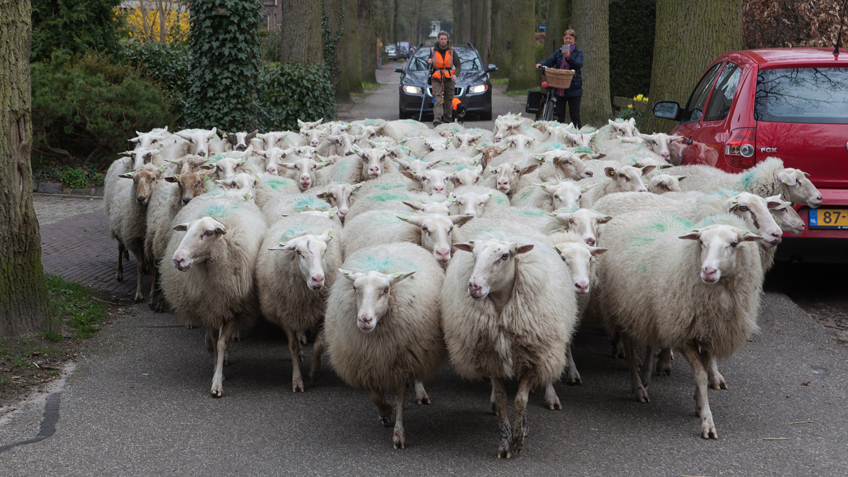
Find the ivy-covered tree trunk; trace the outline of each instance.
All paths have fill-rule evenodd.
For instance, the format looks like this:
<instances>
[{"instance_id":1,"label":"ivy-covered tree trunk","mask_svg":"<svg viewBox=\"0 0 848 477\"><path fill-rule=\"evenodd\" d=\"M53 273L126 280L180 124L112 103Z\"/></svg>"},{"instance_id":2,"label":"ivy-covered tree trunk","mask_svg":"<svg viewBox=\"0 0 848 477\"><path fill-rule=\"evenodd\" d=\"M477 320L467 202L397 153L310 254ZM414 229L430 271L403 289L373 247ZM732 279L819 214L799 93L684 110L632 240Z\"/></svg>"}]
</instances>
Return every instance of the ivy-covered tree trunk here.
<instances>
[{"instance_id":1,"label":"ivy-covered tree trunk","mask_svg":"<svg viewBox=\"0 0 848 477\"><path fill-rule=\"evenodd\" d=\"M328 31L323 32L323 44L325 59L325 63L336 88L336 101L341 102L350 102L350 91L348 82L344 75L346 50L345 39L347 33L346 26L346 18L349 14L346 10L346 0L324 0L324 14Z\"/></svg>"},{"instance_id":2,"label":"ivy-covered tree trunk","mask_svg":"<svg viewBox=\"0 0 848 477\"><path fill-rule=\"evenodd\" d=\"M742 48L742 0L718 0L707 2L696 0L658 0L656 11L656 31L651 80L649 112L657 100L671 100L684 103L707 66L720 54L726 51L736 50ZM645 132L668 132L675 126L672 121L658 119L648 112L640 129Z\"/></svg>"},{"instance_id":3,"label":"ivy-covered tree trunk","mask_svg":"<svg viewBox=\"0 0 848 477\"><path fill-rule=\"evenodd\" d=\"M511 0L506 3L509 13L505 19L504 26L507 30L511 45L511 53L508 90L513 91L527 90L534 87L536 83L535 66L535 19L534 0Z\"/></svg>"},{"instance_id":4,"label":"ivy-covered tree trunk","mask_svg":"<svg viewBox=\"0 0 848 477\"><path fill-rule=\"evenodd\" d=\"M348 91L352 93L359 93L363 92L359 26L358 15L357 0L345 0L345 35L341 41L344 45L344 53L342 70L344 80L347 84Z\"/></svg>"},{"instance_id":5,"label":"ivy-covered tree trunk","mask_svg":"<svg viewBox=\"0 0 848 477\"><path fill-rule=\"evenodd\" d=\"M508 78L510 74L511 44L509 32L511 27L511 22L508 17L507 8L511 0L492 0L492 41L489 61L498 66L498 71L491 75L496 78Z\"/></svg>"},{"instance_id":6,"label":"ivy-covered tree trunk","mask_svg":"<svg viewBox=\"0 0 848 477\"><path fill-rule=\"evenodd\" d=\"M574 0L572 7L572 19L577 36L577 45L584 53L584 64L582 69L583 91L581 102L580 113L583 124L589 124L599 127L606 123L612 117L612 113L609 82L609 61L608 0Z\"/></svg>"},{"instance_id":7,"label":"ivy-covered tree trunk","mask_svg":"<svg viewBox=\"0 0 848 477\"><path fill-rule=\"evenodd\" d=\"M29 62L31 43L31 0L0 0L0 103L0 337L29 336L48 328L48 297L41 261L40 231L32 200L32 178L30 160L32 140L30 74Z\"/></svg>"},{"instance_id":8,"label":"ivy-covered tree trunk","mask_svg":"<svg viewBox=\"0 0 848 477\"><path fill-rule=\"evenodd\" d=\"M377 38L374 31L373 24L373 16L374 0L358 0L357 4L358 12L358 21L360 36L360 45L361 65L362 81L373 83L377 82L375 70L377 66Z\"/></svg>"},{"instance_id":9,"label":"ivy-covered tree trunk","mask_svg":"<svg viewBox=\"0 0 848 477\"><path fill-rule=\"evenodd\" d=\"M225 3L215 0L193 0L191 6L189 44L192 55L190 85L187 97L188 103L186 118L189 127L210 129L214 127L231 131L249 131L259 127L259 122L256 99L260 60L258 28L261 0L229 0Z\"/></svg>"},{"instance_id":10,"label":"ivy-covered tree trunk","mask_svg":"<svg viewBox=\"0 0 848 477\"><path fill-rule=\"evenodd\" d=\"M323 64L323 51L321 33L321 2L305 2L301 0L282 0L281 32L282 42L280 63L294 62L305 64Z\"/></svg>"},{"instance_id":11,"label":"ivy-covered tree trunk","mask_svg":"<svg viewBox=\"0 0 848 477\"><path fill-rule=\"evenodd\" d=\"M543 49L543 54L544 58L549 57L556 50L562 46L562 34L569 26L571 22L571 0L550 0L547 15L547 27Z\"/></svg>"}]
</instances>

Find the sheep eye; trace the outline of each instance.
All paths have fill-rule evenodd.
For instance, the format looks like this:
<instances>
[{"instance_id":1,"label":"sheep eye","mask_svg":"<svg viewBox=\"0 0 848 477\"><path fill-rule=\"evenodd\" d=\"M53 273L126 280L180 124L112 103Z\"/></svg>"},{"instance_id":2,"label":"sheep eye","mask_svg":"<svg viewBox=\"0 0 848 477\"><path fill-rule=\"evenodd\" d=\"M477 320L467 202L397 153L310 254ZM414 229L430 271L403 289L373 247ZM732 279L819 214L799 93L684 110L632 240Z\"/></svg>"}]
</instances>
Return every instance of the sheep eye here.
<instances>
[{"instance_id":1,"label":"sheep eye","mask_svg":"<svg viewBox=\"0 0 848 477\"><path fill-rule=\"evenodd\" d=\"M389 287L387 287L389 286L385 287L382 294L384 295L388 293L389 291Z\"/></svg>"},{"instance_id":2,"label":"sheep eye","mask_svg":"<svg viewBox=\"0 0 848 477\"><path fill-rule=\"evenodd\" d=\"M212 236L214 232L211 230L207 230L202 234L205 236Z\"/></svg>"},{"instance_id":3,"label":"sheep eye","mask_svg":"<svg viewBox=\"0 0 848 477\"><path fill-rule=\"evenodd\" d=\"M743 205L738 208L742 211L748 211L748 207Z\"/></svg>"},{"instance_id":4,"label":"sheep eye","mask_svg":"<svg viewBox=\"0 0 848 477\"><path fill-rule=\"evenodd\" d=\"M502 261L506 261L509 257L509 253L503 253L500 258Z\"/></svg>"},{"instance_id":5,"label":"sheep eye","mask_svg":"<svg viewBox=\"0 0 848 477\"><path fill-rule=\"evenodd\" d=\"M560 200L559 199L561 198L557 195L554 195L554 199Z\"/></svg>"},{"instance_id":6,"label":"sheep eye","mask_svg":"<svg viewBox=\"0 0 848 477\"><path fill-rule=\"evenodd\" d=\"M453 228L454 227L450 227L447 232L450 233L452 232Z\"/></svg>"},{"instance_id":7,"label":"sheep eye","mask_svg":"<svg viewBox=\"0 0 848 477\"><path fill-rule=\"evenodd\" d=\"M574 225L575 223L574 219L570 219L569 218L568 223Z\"/></svg>"},{"instance_id":8,"label":"sheep eye","mask_svg":"<svg viewBox=\"0 0 848 477\"><path fill-rule=\"evenodd\" d=\"M735 241L730 244L731 247L737 247L738 243L738 241Z\"/></svg>"},{"instance_id":9,"label":"sheep eye","mask_svg":"<svg viewBox=\"0 0 848 477\"><path fill-rule=\"evenodd\" d=\"M295 249L297 256L302 256L302 254L300 250L299 249Z\"/></svg>"}]
</instances>

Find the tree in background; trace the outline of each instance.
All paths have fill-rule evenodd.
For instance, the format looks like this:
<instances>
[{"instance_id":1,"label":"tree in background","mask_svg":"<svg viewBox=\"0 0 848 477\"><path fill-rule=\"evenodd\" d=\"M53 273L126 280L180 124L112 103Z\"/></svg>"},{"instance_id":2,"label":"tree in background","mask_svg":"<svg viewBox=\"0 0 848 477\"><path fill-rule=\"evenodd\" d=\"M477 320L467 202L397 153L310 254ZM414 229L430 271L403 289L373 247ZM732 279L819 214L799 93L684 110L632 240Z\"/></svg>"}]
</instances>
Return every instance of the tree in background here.
<instances>
[{"instance_id":1,"label":"tree in background","mask_svg":"<svg viewBox=\"0 0 848 477\"><path fill-rule=\"evenodd\" d=\"M119 32L122 27L121 19L117 17L116 10L122 0L32 0L32 48L31 57L32 61L40 61L48 58L56 50L64 50L74 55L93 49L108 52L114 51L118 47Z\"/></svg>"},{"instance_id":2,"label":"tree in background","mask_svg":"<svg viewBox=\"0 0 848 477\"><path fill-rule=\"evenodd\" d=\"M845 18L845 14L842 10L843 0L745 0L743 8L744 22L744 48L759 48L790 47L833 47L839 31L839 21ZM844 47L848 41L844 35L839 44Z\"/></svg>"},{"instance_id":3,"label":"tree in background","mask_svg":"<svg viewBox=\"0 0 848 477\"><path fill-rule=\"evenodd\" d=\"M156 42L163 43L180 42L187 39L189 27L189 13L187 9L185 0L139 0L131 4L121 4L120 11L131 38L135 38L142 43Z\"/></svg>"},{"instance_id":4,"label":"tree in background","mask_svg":"<svg viewBox=\"0 0 848 477\"><path fill-rule=\"evenodd\" d=\"M656 30L652 70L649 111L657 100L673 100L683 104L706 67L718 56L725 51L739 50L742 46L742 0L716 0L709 2L698 0L658 0L656 10ZM661 120L648 113L640 129L646 132L669 132L674 126L673 121Z\"/></svg>"},{"instance_id":5,"label":"tree in background","mask_svg":"<svg viewBox=\"0 0 848 477\"><path fill-rule=\"evenodd\" d=\"M281 35L282 39L280 63L295 62L305 65L312 64L323 65L324 59L321 31L321 2L307 2L296 0L282 0Z\"/></svg>"},{"instance_id":6,"label":"tree in background","mask_svg":"<svg viewBox=\"0 0 848 477\"><path fill-rule=\"evenodd\" d=\"M630 98L641 94L649 98L655 29L656 0L610 0L609 24L610 82L611 96Z\"/></svg>"},{"instance_id":7,"label":"tree in background","mask_svg":"<svg viewBox=\"0 0 848 477\"><path fill-rule=\"evenodd\" d=\"M608 0L574 0L572 6L572 16L573 26L577 34L577 45L584 53L584 64L582 69L583 91L580 110L583 124L591 124L599 127L605 124L612 115L609 82L609 5Z\"/></svg>"},{"instance_id":8,"label":"tree in background","mask_svg":"<svg viewBox=\"0 0 848 477\"><path fill-rule=\"evenodd\" d=\"M40 231L32 200L30 153L32 142L30 103L30 78L29 65L31 34L31 5L29 0L0 0L0 70L0 171L0 337L29 336L48 329L49 300L41 262Z\"/></svg>"},{"instance_id":9,"label":"tree in background","mask_svg":"<svg viewBox=\"0 0 848 477\"><path fill-rule=\"evenodd\" d=\"M260 64L258 27L261 2L257 0L229 0L225 3L215 0L196 0L192 2L189 42L191 53L191 68L190 85L187 97L187 122L189 127L209 129L215 127L232 131L252 130L258 128L257 85L259 81Z\"/></svg>"},{"instance_id":10,"label":"tree in background","mask_svg":"<svg viewBox=\"0 0 848 477\"><path fill-rule=\"evenodd\" d=\"M358 0L357 5L358 17L360 36L360 50L362 79L364 82L377 83L375 71L377 66L377 35L375 35L375 28L373 22L374 0Z\"/></svg>"},{"instance_id":11,"label":"tree in background","mask_svg":"<svg viewBox=\"0 0 848 477\"><path fill-rule=\"evenodd\" d=\"M345 14L344 25L345 33L341 40L341 49L339 59L342 65L342 82L345 86L347 93L363 93L362 80L360 40L357 0L344 0Z\"/></svg>"},{"instance_id":12,"label":"tree in background","mask_svg":"<svg viewBox=\"0 0 848 477\"><path fill-rule=\"evenodd\" d=\"M550 0L548 3L548 10L546 16L546 26L545 39L543 49L543 58L548 58L556 50L562 46L562 33L571 25L571 14L572 4L571 0Z\"/></svg>"},{"instance_id":13,"label":"tree in background","mask_svg":"<svg viewBox=\"0 0 848 477\"><path fill-rule=\"evenodd\" d=\"M492 0L492 41L489 61L498 65L498 72L491 73L493 78L509 78L510 72L512 54L511 49L512 45L510 36L507 33L512 24L509 15L508 7L511 0Z\"/></svg>"},{"instance_id":14,"label":"tree in background","mask_svg":"<svg viewBox=\"0 0 848 477\"><path fill-rule=\"evenodd\" d=\"M515 91L526 90L536 86L535 62L535 40L534 36L535 26L535 13L533 0L511 0L504 2L507 13L504 20L502 33L510 38L511 52L508 91Z\"/></svg>"}]
</instances>

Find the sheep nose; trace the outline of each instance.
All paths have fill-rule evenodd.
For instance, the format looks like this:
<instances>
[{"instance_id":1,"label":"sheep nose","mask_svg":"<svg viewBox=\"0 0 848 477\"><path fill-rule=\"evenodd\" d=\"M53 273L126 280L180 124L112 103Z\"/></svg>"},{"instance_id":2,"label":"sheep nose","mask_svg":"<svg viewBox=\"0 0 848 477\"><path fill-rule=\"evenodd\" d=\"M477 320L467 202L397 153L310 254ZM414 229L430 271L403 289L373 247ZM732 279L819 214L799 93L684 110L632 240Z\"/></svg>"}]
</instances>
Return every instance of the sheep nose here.
<instances>
[{"instance_id":1,"label":"sheep nose","mask_svg":"<svg viewBox=\"0 0 848 477\"><path fill-rule=\"evenodd\" d=\"M343 218L344 217L347 215L348 211L347 207L343 209L341 209L338 211L338 215Z\"/></svg>"},{"instance_id":2,"label":"sheep nose","mask_svg":"<svg viewBox=\"0 0 848 477\"><path fill-rule=\"evenodd\" d=\"M197 154L199 156L206 156L206 151L198 151Z\"/></svg>"},{"instance_id":3,"label":"sheep nose","mask_svg":"<svg viewBox=\"0 0 848 477\"><path fill-rule=\"evenodd\" d=\"M366 315L361 315L363 316L358 316L357 320L357 324L360 329L370 329L374 319Z\"/></svg>"},{"instance_id":4,"label":"sheep nose","mask_svg":"<svg viewBox=\"0 0 848 477\"><path fill-rule=\"evenodd\" d=\"M443 247L436 250L435 249L435 254L438 261L441 262L445 262L449 261L451 257L450 251L451 250L445 247Z\"/></svg>"},{"instance_id":5,"label":"sheep nose","mask_svg":"<svg viewBox=\"0 0 848 477\"><path fill-rule=\"evenodd\" d=\"M139 195L136 199L138 203L144 205L146 201L146 197Z\"/></svg>"},{"instance_id":6,"label":"sheep nose","mask_svg":"<svg viewBox=\"0 0 848 477\"><path fill-rule=\"evenodd\" d=\"M444 192L444 186L442 185L436 185L434 186L433 187L433 191L434 193L438 193L440 194Z\"/></svg>"},{"instance_id":7,"label":"sheep nose","mask_svg":"<svg viewBox=\"0 0 848 477\"><path fill-rule=\"evenodd\" d=\"M588 177L593 177L593 172L590 170L586 170L584 174Z\"/></svg>"},{"instance_id":8,"label":"sheep nose","mask_svg":"<svg viewBox=\"0 0 848 477\"><path fill-rule=\"evenodd\" d=\"M670 156L670 152L664 152L660 154L664 159L668 159Z\"/></svg>"},{"instance_id":9,"label":"sheep nose","mask_svg":"<svg viewBox=\"0 0 848 477\"><path fill-rule=\"evenodd\" d=\"M316 275L311 277L311 279L313 286L317 289L321 288L323 286L324 280L324 276L322 275Z\"/></svg>"},{"instance_id":10,"label":"sheep nose","mask_svg":"<svg viewBox=\"0 0 848 477\"><path fill-rule=\"evenodd\" d=\"M585 237L584 240L587 245L591 246L595 246L596 240L594 237Z\"/></svg>"},{"instance_id":11,"label":"sheep nose","mask_svg":"<svg viewBox=\"0 0 848 477\"><path fill-rule=\"evenodd\" d=\"M776 245L777 244L779 244L782 240L782 230L780 231L774 231L770 233L770 237L772 238L771 242Z\"/></svg>"},{"instance_id":12,"label":"sheep nose","mask_svg":"<svg viewBox=\"0 0 848 477\"><path fill-rule=\"evenodd\" d=\"M369 168L369 174L372 175L379 175L381 171L379 166L372 166L370 167Z\"/></svg>"},{"instance_id":13,"label":"sheep nose","mask_svg":"<svg viewBox=\"0 0 848 477\"><path fill-rule=\"evenodd\" d=\"M648 192L647 188L640 188L639 187L638 192Z\"/></svg>"},{"instance_id":14,"label":"sheep nose","mask_svg":"<svg viewBox=\"0 0 848 477\"><path fill-rule=\"evenodd\" d=\"M579 294L584 294L588 293L589 289L589 283L586 281L580 281L575 283L575 291Z\"/></svg>"},{"instance_id":15,"label":"sheep nose","mask_svg":"<svg viewBox=\"0 0 848 477\"><path fill-rule=\"evenodd\" d=\"M242 152L246 150L246 145L242 144L241 144L237 146L237 150Z\"/></svg>"},{"instance_id":16,"label":"sheep nose","mask_svg":"<svg viewBox=\"0 0 848 477\"><path fill-rule=\"evenodd\" d=\"M189 203L192 199L191 197L184 197L182 200L183 205L185 205Z\"/></svg>"}]
</instances>

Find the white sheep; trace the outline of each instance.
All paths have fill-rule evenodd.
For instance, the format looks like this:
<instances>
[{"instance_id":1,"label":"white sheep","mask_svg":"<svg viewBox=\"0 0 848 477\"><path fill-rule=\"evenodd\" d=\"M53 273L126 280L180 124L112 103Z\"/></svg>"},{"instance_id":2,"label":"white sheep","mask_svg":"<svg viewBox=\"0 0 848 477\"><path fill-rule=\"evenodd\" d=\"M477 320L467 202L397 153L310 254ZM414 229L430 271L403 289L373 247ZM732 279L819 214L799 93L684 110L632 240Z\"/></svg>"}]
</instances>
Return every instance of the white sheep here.
<instances>
[{"instance_id":1,"label":"white sheep","mask_svg":"<svg viewBox=\"0 0 848 477\"><path fill-rule=\"evenodd\" d=\"M508 458L522 450L524 439L528 432L526 410L529 390L536 385L552 383L560 377L566 364L565 353L576 321L576 304L574 293L563 293L562 284L571 281L566 267L553 248L543 242L521 236L507 235L500 239L481 236L472 243L458 243L455 248L469 253L458 253L448 268L442 290L442 327L451 363L461 378L475 380L489 378L493 386L494 406L500 418L501 440L497 455ZM519 381L515 402L515 416L512 428L508 419L504 380L513 378Z\"/></svg>"},{"instance_id":2,"label":"white sheep","mask_svg":"<svg viewBox=\"0 0 848 477\"><path fill-rule=\"evenodd\" d=\"M650 192L660 195L669 192L681 192L679 182L686 178L687 176L663 174L657 174L649 178L649 184L646 184Z\"/></svg>"},{"instance_id":3,"label":"white sheep","mask_svg":"<svg viewBox=\"0 0 848 477\"><path fill-rule=\"evenodd\" d=\"M258 135L258 129L249 133L245 132L228 133L224 131L219 131L225 138L229 146L230 150L239 151L246 151L251 144L251 141Z\"/></svg>"},{"instance_id":4,"label":"white sheep","mask_svg":"<svg viewBox=\"0 0 848 477\"><path fill-rule=\"evenodd\" d=\"M301 191L305 191L319 184L320 180L317 175L318 171L333 164L333 160L327 160L319 156L315 156L321 159L321 163L311 159L298 159L289 163L281 163L282 166L289 170L287 177L294 180L298 183Z\"/></svg>"},{"instance_id":5,"label":"white sheep","mask_svg":"<svg viewBox=\"0 0 848 477\"><path fill-rule=\"evenodd\" d=\"M289 179L272 174L263 173L259 174L259 178L256 184L255 196L254 200L258 207L263 208L270 201L280 195L295 194L300 193L300 189L298 183L291 179Z\"/></svg>"},{"instance_id":6,"label":"white sheep","mask_svg":"<svg viewBox=\"0 0 848 477\"><path fill-rule=\"evenodd\" d=\"M638 192L648 192L647 188L640 178L654 170L655 166L646 166L642 168L638 168L631 166L622 166L617 168L607 166L604 170L605 178L596 183L597 185L588 190L582 197L581 202L581 206L585 208L592 207L595 202L606 195L616 192L623 192L627 191ZM583 183L589 184L583 180Z\"/></svg>"},{"instance_id":7,"label":"white sheep","mask_svg":"<svg viewBox=\"0 0 848 477\"><path fill-rule=\"evenodd\" d=\"M392 173L397 172L397 168L393 162L389 159L389 153L383 149L363 149L356 147L356 154L338 159L332 167L328 168L324 177L327 182L335 182L339 181L351 183L352 184L375 179L384 173Z\"/></svg>"},{"instance_id":8,"label":"white sheep","mask_svg":"<svg viewBox=\"0 0 848 477\"><path fill-rule=\"evenodd\" d=\"M332 288L327 305L324 331L330 361L338 376L352 387L369 387L372 401L377 407L381 423L389 426L392 408L385 402L384 389L394 389L396 417L393 438L393 448L402 449L406 446L402 419L405 391L408 382L415 381L416 398L419 404L431 402L421 383L433 377L440 368L446 354L439 318L439 305L444 274L441 268L426 250L408 243L395 243L361 250L346 259Z\"/></svg>"},{"instance_id":9,"label":"white sheep","mask_svg":"<svg viewBox=\"0 0 848 477\"><path fill-rule=\"evenodd\" d=\"M453 183L455 187L466 186L472 186L477 184L481 181L483 169L482 165L478 165L473 167L466 165L461 165L448 174L447 178Z\"/></svg>"},{"instance_id":10,"label":"white sheep","mask_svg":"<svg viewBox=\"0 0 848 477\"><path fill-rule=\"evenodd\" d=\"M297 338L297 333L317 328L321 325L329 292L342 261L341 251L338 236L340 228L335 220L311 214L300 214L278 220L267 232L258 255L256 270L256 282L261 310L264 317L282 328L286 333L292 360L292 392L304 392L304 386L298 362L301 357L300 342ZM323 333L319 330L316 335L310 379L312 383L316 383L320 374L323 343Z\"/></svg>"},{"instance_id":11,"label":"white sheep","mask_svg":"<svg viewBox=\"0 0 848 477\"><path fill-rule=\"evenodd\" d=\"M552 217L556 218L559 224L553 224L549 223L547 228L543 231L549 234L564 230L575 233L581 237L587 245L594 246L598 243L599 239L600 225L605 224L611 220L612 216L589 209L582 208L572 212L560 211L556 211L550 214Z\"/></svg>"},{"instance_id":12,"label":"white sheep","mask_svg":"<svg viewBox=\"0 0 848 477\"><path fill-rule=\"evenodd\" d=\"M399 120L387 121L382 127L382 134L391 138L395 141L399 142L406 137L407 132L419 130L428 130L427 125L411 119L409 120Z\"/></svg>"},{"instance_id":13,"label":"white sheep","mask_svg":"<svg viewBox=\"0 0 848 477\"><path fill-rule=\"evenodd\" d=\"M331 207L336 207L341 221L344 222L350 207L353 203L353 193L360 189L361 184L352 185L344 182L337 182L323 187L316 195L319 198L327 201Z\"/></svg>"},{"instance_id":14,"label":"white sheep","mask_svg":"<svg viewBox=\"0 0 848 477\"><path fill-rule=\"evenodd\" d=\"M808 174L798 169L792 168L785 168L781 159L774 157L770 157L755 166L743 172L736 174L730 174L719 169L703 165L678 166L664 170L668 174L678 174L688 176L687 181L681 183L681 191L698 190L704 192L722 189L745 191L764 197L778 195L793 203L805 205L812 208L818 208L822 203L823 199L821 194L808 178Z\"/></svg>"},{"instance_id":15,"label":"white sheep","mask_svg":"<svg viewBox=\"0 0 848 477\"><path fill-rule=\"evenodd\" d=\"M182 320L190 324L203 324L206 329L206 343L214 355L215 367L211 390L212 397L222 397L223 368L228 340L233 334L250 328L260 313L254 278L255 262L267 227L258 209L253 202L219 198L194 199L176 215L174 231L169 240L166 255L172 258L174 266L162 266L162 288L166 297Z\"/></svg>"},{"instance_id":16,"label":"white sheep","mask_svg":"<svg viewBox=\"0 0 848 477\"><path fill-rule=\"evenodd\" d=\"M541 209L550 212L555 210L566 209L574 211L579 208L580 200L584 192L594 186L583 184L579 184L571 180L561 180L559 181L551 181L541 184L535 184L536 187L527 187L523 189L519 193L514 195L511 201L512 205L518 207L532 207Z\"/></svg>"},{"instance_id":17,"label":"white sheep","mask_svg":"<svg viewBox=\"0 0 848 477\"><path fill-rule=\"evenodd\" d=\"M649 399L646 389L650 382L653 347L676 349L687 359L695 375L696 387L695 400L703 438L718 438L707 396L708 374L706 363L713 357L728 357L748 340L757 329L756 319L764 276L756 243L761 237L749 232L738 217L727 215L712 216L699 225L670 213L649 211L625 215L607 224L604 234L604 245L609 251L599 259L598 277L603 289L598 303L607 327L619 331L623 341L630 371L632 388L636 399L646 403ZM633 347L634 342L647 344L646 362L639 371Z\"/></svg>"},{"instance_id":18,"label":"white sheep","mask_svg":"<svg viewBox=\"0 0 848 477\"><path fill-rule=\"evenodd\" d=\"M174 134L188 142L189 150L185 153L201 156L208 156L224 152L223 142L216 136L217 128L212 128L211 130L193 129L182 130Z\"/></svg>"},{"instance_id":19,"label":"white sheep","mask_svg":"<svg viewBox=\"0 0 848 477\"><path fill-rule=\"evenodd\" d=\"M490 168L491 176L485 181L484 185L495 188L509 197L511 197L518 191L532 184L532 180L527 180L526 176L539 168L539 163L529 165L524 167L509 163L505 163L491 169Z\"/></svg>"},{"instance_id":20,"label":"white sheep","mask_svg":"<svg viewBox=\"0 0 848 477\"><path fill-rule=\"evenodd\" d=\"M574 152L556 149L536 156L542 165L539 171L539 177L541 181L546 182L559 176L567 179L578 180L594 176L593 170L587 168L585 161L586 160L604 156L591 154L587 152Z\"/></svg>"},{"instance_id":21,"label":"white sheep","mask_svg":"<svg viewBox=\"0 0 848 477\"><path fill-rule=\"evenodd\" d=\"M322 212L329 214L338 221L337 211L327 202L321 199L315 194L281 194L276 196L265 204L262 208L262 214L267 225L272 225L282 218L282 217L311 211Z\"/></svg>"},{"instance_id":22,"label":"white sheep","mask_svg":"<svg viewBox=\"0 0 848 477\"><path fill-rule=\"evenodd\" d=\"M451 194L449 199L452 203L451 209L454 214L470 215L474 217L481 217L485 216L487 212L498 207L509 207L510 203L508 197L501 192L490 188L479 186L462 186L456 188Z\"/></svg>"}]
</instances>

